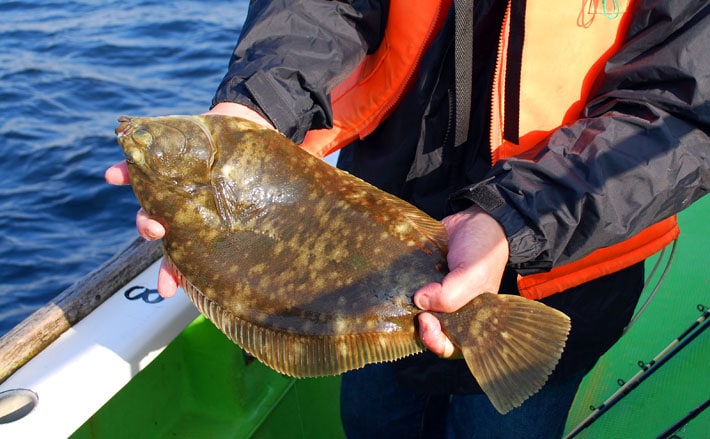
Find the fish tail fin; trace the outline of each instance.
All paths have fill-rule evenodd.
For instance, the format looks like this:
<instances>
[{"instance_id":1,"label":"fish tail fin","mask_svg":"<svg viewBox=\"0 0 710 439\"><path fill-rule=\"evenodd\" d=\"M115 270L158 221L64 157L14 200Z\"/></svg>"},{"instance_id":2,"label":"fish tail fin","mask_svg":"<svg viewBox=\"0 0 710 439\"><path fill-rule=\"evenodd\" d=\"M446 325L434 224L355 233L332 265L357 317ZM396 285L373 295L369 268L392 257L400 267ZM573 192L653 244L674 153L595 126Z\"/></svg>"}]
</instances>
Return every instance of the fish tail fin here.
<instances>
[{"instance_id":1,"label":"fish tail fin","mask_svg":"<svg viewBox=\"0 0 710 439\"><path fill-rule=\"evenodd\" d=\"M570 320L565 314L544 304L518 296L485 293L478 296L458 311L450 314L434 313L440 320L444 332L461 350L470 370L496 409L503 414L518 406L542 388L561 357L570 328Z\"/></svg>"}]
</instances>

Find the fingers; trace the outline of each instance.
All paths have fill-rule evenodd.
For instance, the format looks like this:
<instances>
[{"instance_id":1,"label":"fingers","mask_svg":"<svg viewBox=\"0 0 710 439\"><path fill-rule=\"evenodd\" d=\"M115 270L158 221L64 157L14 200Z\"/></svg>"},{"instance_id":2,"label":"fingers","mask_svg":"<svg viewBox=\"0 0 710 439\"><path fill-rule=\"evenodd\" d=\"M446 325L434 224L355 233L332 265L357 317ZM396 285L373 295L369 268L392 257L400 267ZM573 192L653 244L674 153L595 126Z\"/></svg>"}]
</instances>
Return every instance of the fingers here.
<instances>
[{"instance_id":1,"label":"fingers","mask_svg":"<svg viewBox=\"0 0 710 439\"><path fill-rule=\"evenodd\" d=\"M125 185L130 184L130 180L126 163L127 162L123 161L108 168L105 172L104 176L107 183L115 185Z\"/></svg>"},{"instance_id":2,"label":"fingers","mask_svg":"<svg viewBox=\"0 0 710 439\"><path fill-rule=\"evenodd\" d=\"M164 298L169 298L174 296L177 290L178 286L178 282L176 274L165 264L165 261L163 261L160 268L158 276L158 282L157 287L159 295Z\"/></svg>"},{"instance_id":3,"label":"fingers","mask_svg":"<svg viewBox=\"0 0 710 439\"><path fill-rule=\"evenodd\" d=\"M456 351L455 347L445 334L442 332L440 322L436 317L429 313L423 313L419 315L419 333L422 343L432 352L442 358L449 358L453 356Z\"/></svg>"},{"instance_id":4,"label":"fingers","mask_svg":"<svg viewBox=\"0 0 710 439\"><path fill-rule=\"evenodd\" d=\"M441 312L454 312L464 305L470 300L468 295L464 291L460 293L452 293L450 289L444 294L445 287L439 283L431 283L423 287L415 294L414 299L415 305L424 310L435 310ZM443 358L450 358L457 350L449 338L443 332L439 320L433 315L429 313L422 313L419 317L419 333L420 339L427 349L439 356Z\"/></svg>"},{"instance_id":5,"label":"fingers","mask_svg":"<svg viewBox=\"0 0 710 439\"><path fill-rule=\"evenodd\" d=\"M154 240L161 239L165 234L165 229L162 224L152 218L141 208L136 215L136 227L140 235L147 240Z\"/></svg>"},{"instance_id":6,"label":"fingers","mask_svg":"<svg viewBox=\"0 0 710 439\"><path fill-rule=\"evenodd\" d=\"M150 218L144 210L139 209L136 219L136 224L139 234L144 238L148 240L154 240L162 238L165 234L165 229L160 223ZM120 185L130 184L130 181L125 161L116 164L108 168L105 172L105 179L109 184Z\"/></svg>"},{"instance_id":7,"label":"fingers","mask_svg":"<svg viewBox=\"0 0 710 439\"><path fill-rule=\"evenodd\" d=\"M136 226L139 233L144 239L151 240L161 239L165 234L165 229L159 222L154 220L141 208L136 215ZM169 298L174 296L178 287L178 282L176 274L163 263L159 271L158 278L158 291L161 296L165 298ZM108 168L105 172L105 179L107 183L115 185L125 185L130 184L130 180L127 168L126 162L123 161Z\"/></svg>"},{"instance_id":8,"label":"fingers","mask_svg":"<svg viewBox=\"0 0 710 439\"><path fill-rule=\"evenodd\" d=\"M165 234L165 229L160 223L150 218L144 210L140 209L136 217L136 226L140 234L144 239L151 240L161 239ZM177 274L165 264L164 260L159 270L157 288L161 297L168 298L175 296L178 286L178 281Z\"/></svg>"},{"instance_id":9,"label":"fingers","mask_svg":"<svg viewBox=\"0 0 710 439\"><path fill-rule=\"evenodd\" d=\"M161 239L165 234L165 228L159 222L152 219L149 216L142 208L137 212L136 221L136 226L140 235L147 240L154 240ZM105 172L105 179L109 184L120 185L130 184L130 181L125 161L116 164L108 168Z\"/></svg>"}]
</instances>

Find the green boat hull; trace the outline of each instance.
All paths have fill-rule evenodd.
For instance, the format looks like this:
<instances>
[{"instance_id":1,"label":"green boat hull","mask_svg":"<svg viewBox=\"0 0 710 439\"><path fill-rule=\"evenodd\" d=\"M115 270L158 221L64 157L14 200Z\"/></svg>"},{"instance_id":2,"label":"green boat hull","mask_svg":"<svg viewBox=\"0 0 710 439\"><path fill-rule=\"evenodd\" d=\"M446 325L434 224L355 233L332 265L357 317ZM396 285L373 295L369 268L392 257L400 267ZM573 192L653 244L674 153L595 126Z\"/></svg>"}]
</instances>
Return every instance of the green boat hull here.
<instances>
[{"instance_id":1,"label":"green boat hull","mask_svg":"<svg viewBox=\"0 0 710 439\"><path fill-rule=\"evenodd\" d=\"M335 438L344 436L340 426L338 401L339 383L338 377L300 380L286 377L245 356L240 349L225 337L206 319L198 317L146 368L135 376L128 385L105 405L74 434L73 438L235 438Z\"/></svg>"}]
</instances>

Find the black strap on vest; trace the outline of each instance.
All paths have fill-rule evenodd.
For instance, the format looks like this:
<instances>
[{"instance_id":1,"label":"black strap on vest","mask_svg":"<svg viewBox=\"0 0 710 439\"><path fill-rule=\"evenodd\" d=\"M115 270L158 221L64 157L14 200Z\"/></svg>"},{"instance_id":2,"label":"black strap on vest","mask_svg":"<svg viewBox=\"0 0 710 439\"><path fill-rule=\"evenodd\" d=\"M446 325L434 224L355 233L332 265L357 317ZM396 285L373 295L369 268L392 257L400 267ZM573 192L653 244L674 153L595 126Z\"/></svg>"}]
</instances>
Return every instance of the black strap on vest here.
<instances>
[{"instance_id":1,"label":"black strap on vest","mask_svg":"<svg viewBox=\"0 0 710 439\"><path fill-rule=\"evenodd\" d=\"M505 105L504 112L505 116L504 125L504 139L515 144L519 144L519 132L520 99L523 46L525 35L525 24L526 0L519 0L511 3L510 20L510 35L508 41L508 49L506 65L507 66L505 88Z\"/></svg>"},{"instance_id":2,"label":"black strap on vest","mask_svg":"<svg viewBox=\"0 0 710 439\"><path fill-rule=\"evenodd\" d=\"M455 26L455 108L456 112L455 119L455 130L454 145L458 146L466 142L468 136L471 108L471 99L473 52L473 0L454 0Z\"/></svg>"}]
</instances>

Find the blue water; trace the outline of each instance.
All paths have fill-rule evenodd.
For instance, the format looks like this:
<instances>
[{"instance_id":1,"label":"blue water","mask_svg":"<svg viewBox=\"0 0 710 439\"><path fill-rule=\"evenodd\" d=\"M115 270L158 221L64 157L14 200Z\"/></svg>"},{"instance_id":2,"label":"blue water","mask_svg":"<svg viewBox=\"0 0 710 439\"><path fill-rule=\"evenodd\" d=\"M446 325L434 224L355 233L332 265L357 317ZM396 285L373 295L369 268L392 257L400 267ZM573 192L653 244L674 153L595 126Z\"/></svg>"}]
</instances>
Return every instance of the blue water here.
<instances>
[{"instance_id":1,"label":"blue water","mask_svg":"<svg viewBox=\"0 0 710 439\"><path fill-rule=\"evenodd\" d=\"M138 206L129 188L110 187L102 180L105 168L123 158L113 133L118 115L191 114L205 112L225 69L246 12L248 1L151 1L147 0L97 1L4 1L0 2L0 221L0 331L1 335L135 239L134 217Z\"/></svg>"}]
</instances>

